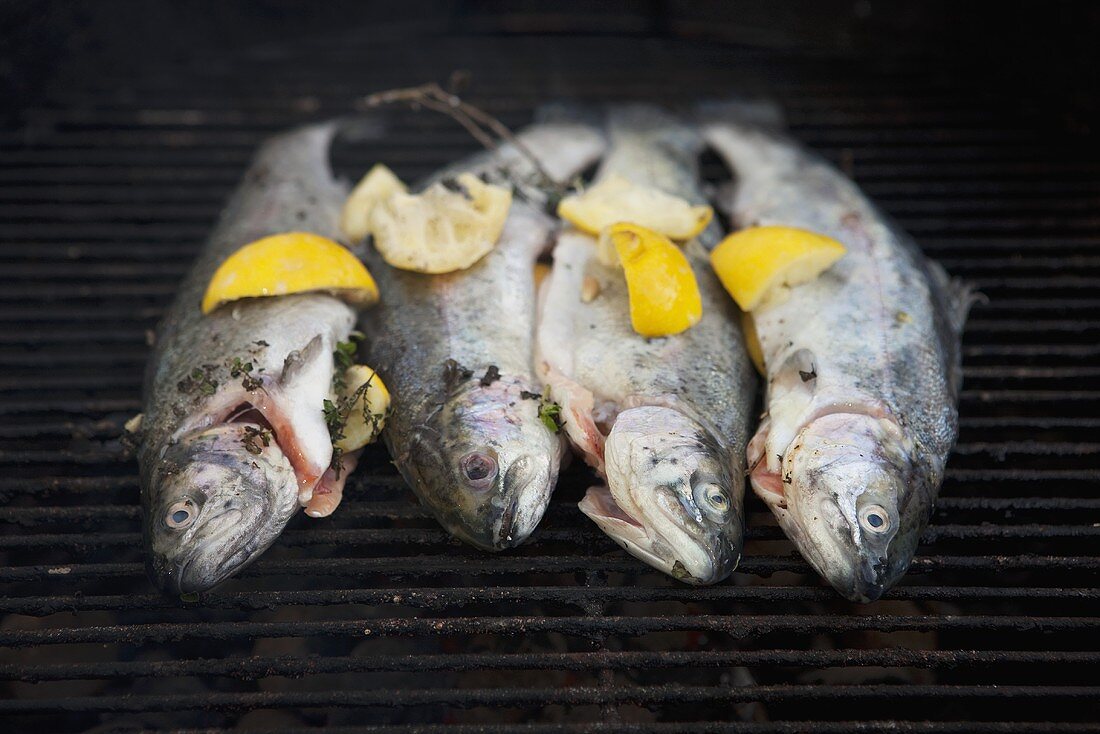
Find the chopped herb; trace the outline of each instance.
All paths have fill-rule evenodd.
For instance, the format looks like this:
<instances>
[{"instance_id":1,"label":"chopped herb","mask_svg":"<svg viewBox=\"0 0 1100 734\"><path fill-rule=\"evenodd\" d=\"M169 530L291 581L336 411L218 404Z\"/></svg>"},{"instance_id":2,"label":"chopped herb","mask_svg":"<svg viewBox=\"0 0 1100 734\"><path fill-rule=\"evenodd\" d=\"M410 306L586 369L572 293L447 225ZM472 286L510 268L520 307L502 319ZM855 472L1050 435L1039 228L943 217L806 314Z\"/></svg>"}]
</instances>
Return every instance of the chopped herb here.
<instances>
[{"instance_id":1,"label":"chopped herb","mask_svg":"<svg viewBox=\"0 0 1100 734\"><path fill-rule=\"evenodd\" d=\"M361 332L354 331L349 334L349 341L343 341L337 342L335 351L333 353L335 369L333 377L333 385L335 392L340 393L346 389L345 372L355 364L355 359L358 346L358 342L362 340L364 336Z\"/></svg>"},{"instance_id":2,"label":"chopped herb","mask_svg":"<svg viewBox=\"0 0 1100 734\"><path fill-rule=\"evenodd\" d=\"M234 357L232 362L230 365L230 373L231 377L238 377L245 373L250 373L253 369L253 364L250 362L243 362L240 357Z\"/></svg>"},{"instance_id":3,"label":"chopped herb","mask_svg":"<svg viewBox=\"0 0 1100 734\"><path fill-rule=\"evenodd\" d=\"M345 370L349 368L354 364L354 360L357 350L357 344L354 342L337 342L334 357L337 369L341 370Z\"/></svg>"},{"instance_id":4,"label":"chopped herb","mask_svg":"<svg viewBox=\"0 0 1100 734\"><path fill-rule=\"evenodd\" d=\"M538 417L547 428L556 434L560 432L564 422L561 417L561 406L550 399L550 390L548 385L540 397L540 402L538 410Z\"/></svg>"},{"instance_id":5,"label":"chopped herb","mask_svg":"<svg viewBox=\"0 0 1100 734\"><path fill-rule=\"evenodd\" d=\"M242 439L242 444L248 452L254 455L258 455L262 452L263 448L269 446L272 438L271 432L265 429L257 428L253 426L246 426L244 430L245 435Z\"/></svg>"},{"instance_id":6,"label":"chopped herb","mask_svg":"<svg viewBox=\"0 0 1100 734\"><path fill-rule=\"evenodd\" d=\"M371 424L373 433L378 434L380 427L380 423L385 418L385 414L373 414L368 411L369 404L364 398L374 378L374 374L352 393L338 398L335 402L326 398L323 402L323 414L333 447L333 456L330 465L338 478L342 469L341 460L343 452L336 444L345 438L345 429L350 416L357 403L361 401L364 421Z\"/></svg>"},{"instance_id":7,"label":"chopped herb","mask_svg":"<svg viewBox=\"0 0 1100 734\"><path fill-rule=\"evenodd\" d=\"M443 376L445 385L449 390L454 388L460 383L470 378L473 374L472 370L465 367L453 359L447 359L443 365Z\"/></svg>"},{"instance_id":8,"label":"chopped herb","mask_svg":"<svg viewBox=\"0 0 1100 734\"><path fill-rule=\"evenodd\" d=\"M805 371L799 370L799 376L803 382L807 382L817 377L816 367L812 365L810 371Z\"/></svg>"},{"instance_id":9,"label":"chopped herb","mask_svg":"<svg viewBox=\"0 0 1100 734\"><path fill-rule=\"evenodd\" d=\"M198 391L205 395L214 395L219 383L210 376L211 372L215 369L215 365L202 365L204 366L194 368L189 375L178 383L177 386L180 392L187 393Z\"/></svg>"},{"instance_id":10,"label":"chopped herb","mask_svg":"<svg viewBox=\"0 0 1100 734\"><path fill-rule=\"evenodd\" d=\"M261 347L267 347L271 345L267 342L268 341L263 340L257 340L252 343L254 344Z\"/></svg>"},{"instance_id":11,"label":"chopped herb","mask_svg":"<svg viewBox=\"0 0 1100 734\"><path fill-rule=\"evenodd\" d=\"M520 397L523 399L542 400L542 394L534 392L523 390L520 393Z\"/></svg>"},{"instance_id":12,"label":"chopped herb","mask_svg":"<svg viewBox=\"0 0 1100 734\"><path fill-rule=\"evenodd\" d=\"M500 379L500 373L498 367L495 365L490 365L487 369L483 377L480 379L479 384L483 387L488 387L494 382Z\"/></svg>"},{"instance_id":13,"label":"chopped herb","mask_svg":"<svg viewBox=\"0 0 1100 734\"><path fill-rule=\"evenodd\" d=\"M232 361L229 365L230 372L230 376L234 378L241 377L243 378L241 383L243 388L250 392L260 389L262 386L262 381L251 374L255 368L251 361L245 362L239 357L234 357ZM262 371L262 367L261 369L256 372Z\"/></svg>"}]
</instances>

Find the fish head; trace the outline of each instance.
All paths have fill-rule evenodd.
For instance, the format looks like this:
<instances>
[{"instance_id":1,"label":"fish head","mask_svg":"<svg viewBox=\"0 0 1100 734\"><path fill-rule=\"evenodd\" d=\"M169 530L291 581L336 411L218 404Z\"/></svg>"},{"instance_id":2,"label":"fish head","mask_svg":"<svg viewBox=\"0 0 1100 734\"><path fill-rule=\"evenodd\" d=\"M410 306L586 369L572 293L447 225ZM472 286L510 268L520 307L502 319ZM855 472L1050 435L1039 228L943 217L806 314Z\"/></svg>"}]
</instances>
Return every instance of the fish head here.
<instances>
[{"instance_id":1,"label":"fish head","mask_svg":"<svg viewBox=\"0 0 1100 734\"><path fill-rule=\"evenodd\" d=\"M832 414L815 419L799 435L785 455L783 468L786 511L779 515L785 530L816 570L849 600L865 602L876 600L904 574L914 554L924 518L918 517L921 503L908 501L911 475L910 452L895 422L862 414Z\"/></svg>"},{"instance_id":2,"label":"fish head","mask_svg":"<svg viewBox=\"0 0 1100 734\"><path fill-rule=\"evenodd\" d=\"M156 465L147 498L144 539L150 576L158 587L171 594L188 594L207 590L246 566L271 545L298 508L296 474L275 440L263 441L262 427L245 423L227 423L190 434L168 448L160 462Z\"/></svg>"},{"instance_id":3,"label":"fish head","mask_svg":"<svg viewBox=\"0 0 1100 734\"><path fill-rule=\"evenodd\" d=\"M743 540L743 477L733 475L729 453L722 449L709 430L680 411L669 407L645 406L625 410L617 416L603 447L608 486L589 489L579 508L631 554L665 572L688 583L711 584L726 578L739 562Z\"/></svg>"},{"instance_id":4,"label":"fish head","mask_svg":"<svg viewBox=\"0 0 1100 734\"><path fill-rule=\"evenodd\" d=\"M519 545L529 537L540 521L556 483L563 447L561 438L539 418L540 401L527 389L531 386L510 376L482 377L464 377L414 430L407 451L397 462L408 483L450 533L483 550L498 551Z\"/></svg>"}]
</instances>

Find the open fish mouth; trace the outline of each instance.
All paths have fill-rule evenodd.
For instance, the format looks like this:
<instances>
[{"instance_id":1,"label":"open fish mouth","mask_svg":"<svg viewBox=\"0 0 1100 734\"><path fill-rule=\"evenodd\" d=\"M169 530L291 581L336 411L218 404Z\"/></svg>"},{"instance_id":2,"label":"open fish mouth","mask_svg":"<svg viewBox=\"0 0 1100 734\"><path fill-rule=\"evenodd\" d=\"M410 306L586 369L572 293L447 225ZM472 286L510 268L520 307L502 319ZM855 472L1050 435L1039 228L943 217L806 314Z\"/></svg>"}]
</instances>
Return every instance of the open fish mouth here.
<instances>
[{"instance_id":1,"label":"open fish mouth","mask_svg":"<svg viewBox=\"0 0 1100 734\"><path fill-rule=\"evenodd\" d=\"M602 531L621 545L631 554L655 568L683 581L701 583L708 583L708 579L697 579L690 574L679 560L675 559L671 545L653 529L644 522L627 511L616 501L608 488L602 485L590 487L578 505L579 509L599 526Z\"/></svg>"},{"instance_id":2,"label":"open fish mouth","mask_svg":"<svg viewBox=\"0 0 1100 734\"><path fill-rule=\"evenodd\" d=\"M242 441L242 447L250 454L256 455L273 442L288 459L297 479L298 500L302 504L307 503L321 478L329 465L316 456L312 457L299 439L293 422L283 409L272 389L265 387L251 392L241 391L231 392L226 395L203 416L183 425L176 435L181 438L218 425L243 424L251 427Z\"/></svg>"}]
</instances>

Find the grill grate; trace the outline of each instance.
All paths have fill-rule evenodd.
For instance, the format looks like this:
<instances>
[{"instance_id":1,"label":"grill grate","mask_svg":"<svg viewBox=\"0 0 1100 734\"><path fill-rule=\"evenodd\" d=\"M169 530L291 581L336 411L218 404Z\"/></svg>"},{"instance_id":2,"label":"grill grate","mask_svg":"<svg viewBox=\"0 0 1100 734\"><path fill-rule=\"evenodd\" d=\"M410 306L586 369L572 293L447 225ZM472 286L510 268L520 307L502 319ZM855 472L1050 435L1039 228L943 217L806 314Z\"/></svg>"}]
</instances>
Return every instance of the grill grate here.
<instances>
[{"instance_id":1,"label":"grill grate","mask_svg":"<svg viewBox=\"0 0 1100 734\"><path fill-rule=\"evenodd\" d=\"M42 97L0 130L0 686L0 716L17 731L74 732L155 729L369 732L725 731L730 732L1099 732L1100 498L1100 297L1100 161L1087 137L1068 135L1028 114L1038 102L996 95L929 55L899 56L886 65L775 42L747 22L708 27L674 2L649 16L609 11L598 35L558 37L559 16L521 13L496 20L477 14L443 35L436 21L382 23L347 32L317 31L281 45L204 43L121 66L91 53L56 69ZM975 281L990 300L976 307L965 337L961 434L933 520L909 575L880 603L852 606L823 586L753 497L745 558L731 582L702 590L677 585L623 554L575 509L588 475L576 467L566 472L534 542L504 556L486 556L449 539L413 501L380 448L367 454L336 516L318 522L300 516L266 557L197 604L160 596L143 579L136 469L117 440L122 423L137 411L147 338L256 145L271 132L345 112L363 92L445 78L458 66L472 72L471 100L519 127L546 98L654 99L672 104L764 87L782 101L795 134L846 170L951 272ZM350 178L381 159L409 180L475 147L454 124L425 113L397 112L387 141L341 151L336 164ZM706 159L704 173L719 178L717 160ZM741 43L703 40L722 31Z\"/></svg>"}]
</instances>

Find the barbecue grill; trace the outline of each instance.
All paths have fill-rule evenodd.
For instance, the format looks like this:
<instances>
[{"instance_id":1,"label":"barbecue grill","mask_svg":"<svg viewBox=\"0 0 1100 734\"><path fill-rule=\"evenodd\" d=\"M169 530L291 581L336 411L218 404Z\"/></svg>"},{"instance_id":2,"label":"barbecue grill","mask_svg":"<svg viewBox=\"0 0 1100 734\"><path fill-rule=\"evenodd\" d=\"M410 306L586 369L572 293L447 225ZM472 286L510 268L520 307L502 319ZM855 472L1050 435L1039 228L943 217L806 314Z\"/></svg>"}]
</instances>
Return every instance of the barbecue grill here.
<instances>
[{"instance_id":1,"label":"barbecue grill","mask_svg":"<svg viewBox=\"0 0 1100 734\"><path fill-rule=\"evenodd\" d=\"M1065 732L1100 731L1100 551L1100 345L1100 155L1089 129L1095 110L1079 52L1092 42L1096 10L1083 4L1008 3L991 19L932 5L883 7L876 3L702 4L523 5L406 3L369 14L345 1L313 11L269 0L252 13L211 2L155 5L48 4L0 8L9 50L0 54L0 86L9 102L0 112L0 594L0 717L13 732L201 731L334 732ZM793 550L760 502L747 498L751 529L736 577L712 588L689 588L652 571L621 551L575 509L590 476L577 465L566 471L534 542L504 555L486 555L450 539L415 502L380 447L367 453L337 514L320 522L298 516L276 546L240 576L193 602L159 595L143 575L136 467L119 438L123 422L136 413L149 335L259 141L269 134L307 121L348 113L364 93L445 79L464 70L466 98L517 128L548 98L595 102L646 98L673 105L744 91L769 93L782 104L794 135L843 168L952 273L973 280L989 300L975 307L966 332L960 437L936 511L909 575L880 602L860 606L839 599ZM338 171L353 179L378 160L413 180L477 147L461 127L431 111L393 110L384 141L342 143L333 154ZM723 169L709 157L703 171L717 184Z\"/></svg>"}]
</instances>

